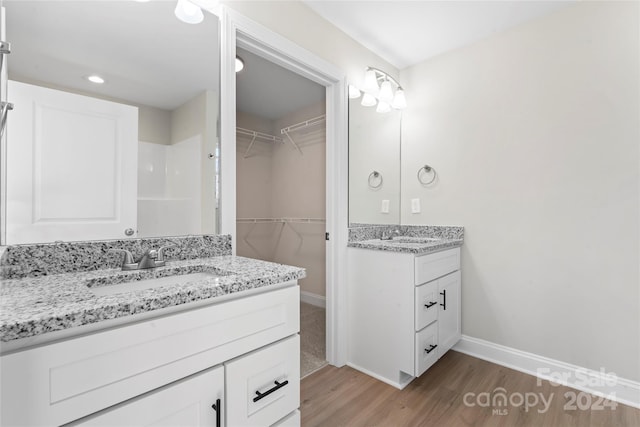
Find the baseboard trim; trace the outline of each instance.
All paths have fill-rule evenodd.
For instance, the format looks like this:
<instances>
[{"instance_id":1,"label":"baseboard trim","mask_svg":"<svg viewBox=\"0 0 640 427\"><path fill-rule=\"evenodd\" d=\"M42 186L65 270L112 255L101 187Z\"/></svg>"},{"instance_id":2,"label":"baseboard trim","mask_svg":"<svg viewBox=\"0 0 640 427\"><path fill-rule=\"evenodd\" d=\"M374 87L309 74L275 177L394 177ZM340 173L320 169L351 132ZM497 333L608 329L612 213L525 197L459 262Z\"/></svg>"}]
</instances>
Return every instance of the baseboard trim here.
<instances>
[{"instance_id":1,"label":"baseboard trim","mask_svg":"<svg viewBox=\"0 0 640 427\"><path fill-rule=\"evenodd\" d=\"M347 361L346 365L378 380L394 387L401 390L405 388L409 383L416 378L408 376L407 381L403 383L393 381L387 378L381 376L367 369L361 367L357 365Z\"/></svg>"},{"instance_id":2,"label":"baseboard trim","mask_svg":"<svg viewBox=\"0 0 640 427\"><path fill-rule=\"evenodd\" d=\"M592 394L606 397L616 402L640 409L640 382L617 377L613 378L606 373L585 368L504 346L487 341L463 335L461 340L454 346L453 350L522 372Z\"/></svg>"},{"instance_id":3,"label":"baseboard trim","mask_svg":"<svg viewBox=\"0 0 640 427\"><path fill-rule=\"evenodd\" d=\"M310 304L322 308L326 308L326 297L309 292L304 291L300 291L300 299L302 302Z\"/></svg>"}]
</instances>

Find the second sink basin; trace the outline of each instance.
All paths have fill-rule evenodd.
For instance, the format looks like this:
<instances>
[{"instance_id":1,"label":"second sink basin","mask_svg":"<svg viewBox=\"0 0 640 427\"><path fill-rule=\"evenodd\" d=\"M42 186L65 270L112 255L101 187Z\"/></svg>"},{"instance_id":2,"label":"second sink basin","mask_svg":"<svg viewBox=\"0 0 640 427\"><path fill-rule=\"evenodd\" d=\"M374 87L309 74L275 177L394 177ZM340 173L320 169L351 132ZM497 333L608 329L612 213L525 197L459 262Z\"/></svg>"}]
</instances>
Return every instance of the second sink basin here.
<instances>
[{"instance_id":1,"label":"second sink basin","mask_svg":"<svg viewBox=\"0 0 640 427\"><path fill-rule=\"evenodd\" d=\"M134 280L112 284L97 284L91 281L85 285L97 296L105 296L142 290L153 289L168 286L172 286L181 285L198 281L215 279L224 276L211 271L202 271L192 273L172 275L161 277L157 277L140 280Z\"/></svg>"}]
</instances>

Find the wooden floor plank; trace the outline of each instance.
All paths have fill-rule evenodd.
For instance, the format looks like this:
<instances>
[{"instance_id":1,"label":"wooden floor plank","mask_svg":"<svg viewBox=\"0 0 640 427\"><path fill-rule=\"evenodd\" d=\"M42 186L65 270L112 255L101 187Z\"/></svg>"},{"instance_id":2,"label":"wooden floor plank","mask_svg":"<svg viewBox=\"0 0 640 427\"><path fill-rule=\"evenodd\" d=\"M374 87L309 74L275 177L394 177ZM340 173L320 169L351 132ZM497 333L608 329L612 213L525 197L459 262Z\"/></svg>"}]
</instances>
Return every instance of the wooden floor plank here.
<instances>
[{"instance_id":1,"label":"wooden floor plank","mask_svg":"<svg viewBox=\"0 0 640 427\"><path fill-rule=\"evenodd\" d=\"M640 410L622 404L593 406L598 402L603 403L598 397L584 394L581 401L593 404L587 409L568 408L565 393L581 394L577 390L543 381L539 381L536 377L456 352L451 350L423 375L411 383L402 391L348 367L338 368L328 366L302 380L301 385L301 397L302 426L307 427L348 427L479 426L619 426L640 427ZM495 398L502 392L506 399L505 404Z\"/></svg>"}]
</instances>

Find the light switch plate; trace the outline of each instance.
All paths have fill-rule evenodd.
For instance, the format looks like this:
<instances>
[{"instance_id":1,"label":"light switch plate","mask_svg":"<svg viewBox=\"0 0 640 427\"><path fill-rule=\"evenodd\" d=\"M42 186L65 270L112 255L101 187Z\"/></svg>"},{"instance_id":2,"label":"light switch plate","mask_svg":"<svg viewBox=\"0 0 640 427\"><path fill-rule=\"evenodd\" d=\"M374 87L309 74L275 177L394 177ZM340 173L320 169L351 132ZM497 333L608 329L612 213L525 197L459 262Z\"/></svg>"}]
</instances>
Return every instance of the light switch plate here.
<instances>
[{"instance_id":1,"label":"light switch plate","mask_svg":"<svg viewBox=\"0 0 640 427\"><path fill-rule=\"evenodd\" d=\"M420 200L419 198L413 198L415 199L411 199L411 212L415 214L416 213L421 213Z\"/></svg>"},{"instance_id":2,"label":"light switch plate","mask_svg":"<svg viewBox=\"0 0 640 427\"><path fill-rule=\"evenodd\" d=\"M391 202L387 199L383 199L381 203L381 213L389 213L390 203Z\"/></svg>"}]
</instances>

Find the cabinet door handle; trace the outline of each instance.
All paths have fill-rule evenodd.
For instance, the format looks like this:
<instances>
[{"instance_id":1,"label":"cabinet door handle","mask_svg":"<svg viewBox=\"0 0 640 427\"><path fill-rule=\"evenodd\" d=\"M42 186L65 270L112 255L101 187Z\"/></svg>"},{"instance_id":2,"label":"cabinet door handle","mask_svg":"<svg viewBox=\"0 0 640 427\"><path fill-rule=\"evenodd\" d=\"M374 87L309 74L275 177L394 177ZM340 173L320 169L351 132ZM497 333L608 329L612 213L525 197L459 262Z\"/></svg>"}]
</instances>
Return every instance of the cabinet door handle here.
<instances>
[{"instance_id":1,"label":"cabinet door handle","mask_svg":"<svg viewBox=\"0 0 640 427\"><path fill-rule=\"evenodd\" d=\"M428 354L432 352L437 346L432 344L428 349L425 349L425 352Z\"/></svg>"},{"instance_id":2,"label":"cabinet door handle","mask_svg":"<svg viewBox=\"0 0 640 427\"><path fill-rule=\"evenodd\" d=\"M430 302L430 303L423 305L428 309L433 306L437 304L437 302Z\"/></svg>"},{"instance_id":3,"label":"cabinet door handle","mask_svg":"<svg viewBox=\"0 0 640 427\"><path fill-rule=\"evenodd\" d=\"M281 383L277 381L274 381L275 386L263 393L262 394L259 390L255 392L257 396L253 398L253 402L256 402L272 393L285 386L289 383L287 379Z\"/></svg>"},{"instance_id":4,"label":"cabinet door handle","mask_svg":"<svg viewBox=\"0 0 640 427\"><path fill-rule=\"evenodd\" d=\"M216 427L221 427L221 414L222 410L221 405L221 399L217 399L215 404L212 405L212 407L216 412Z\"/></svg>"},{"instance_id":5,"label":"cabinet door handle","mask_svg":"<svg viewBox=\"0 0 640 427\"><path fill-rule=\"evenodd\" d=\"M439 304L443 307L443 310L446 310L446 289L439 293L443 296L443 303Z\"/></svg>"}]
</instances>

